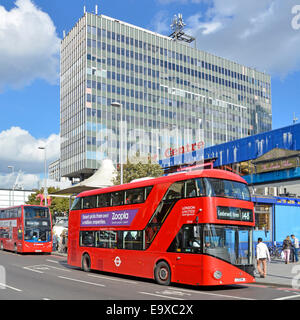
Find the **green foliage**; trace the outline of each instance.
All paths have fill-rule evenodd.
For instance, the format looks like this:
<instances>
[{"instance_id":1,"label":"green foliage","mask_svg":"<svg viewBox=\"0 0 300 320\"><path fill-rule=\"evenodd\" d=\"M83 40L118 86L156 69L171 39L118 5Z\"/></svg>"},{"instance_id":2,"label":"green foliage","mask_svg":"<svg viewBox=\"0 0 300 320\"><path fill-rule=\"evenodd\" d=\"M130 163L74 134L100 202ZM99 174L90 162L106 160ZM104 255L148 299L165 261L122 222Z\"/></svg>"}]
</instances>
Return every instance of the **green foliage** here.
<instances>
[{"instance_id":1,"label":"green foliage","mask_svg":"<svg viewBox=\"0 0 300 320\"><path fill-rule=\"evenodd\" d=\"M123 183L128 183L135 179L137 179L145 177L157 177L162 176L164 172L160 165L156 163L155 164L151 163L150 159L146 164L142 159L136 158L131 162L128 160L126 164L123 165ZM117 171L117 175L115 179L113 179L113 183L116 185L120 184L120 168L118 168Z\"/></svg>"},{"instance_id":2,"label":"green foliage","mask_svg":"<svg viewBox=\"0 0 300 320\"><path fill-rule=\"evenodd\" d=\"M56 213L68 212L69 210L69 198L53 197L50 196L52 200L51 202L50 209L52 216ZM44 188L34 191L36 192L30 195L26 204L33 204L40 205L41 200L36 197L40 194L44 194ZM58 188L50 187L48 189L48 194L52 194L59 190ZM43 200L43 204L44 206L44 202Z\"/></svg>"}]
</instances>

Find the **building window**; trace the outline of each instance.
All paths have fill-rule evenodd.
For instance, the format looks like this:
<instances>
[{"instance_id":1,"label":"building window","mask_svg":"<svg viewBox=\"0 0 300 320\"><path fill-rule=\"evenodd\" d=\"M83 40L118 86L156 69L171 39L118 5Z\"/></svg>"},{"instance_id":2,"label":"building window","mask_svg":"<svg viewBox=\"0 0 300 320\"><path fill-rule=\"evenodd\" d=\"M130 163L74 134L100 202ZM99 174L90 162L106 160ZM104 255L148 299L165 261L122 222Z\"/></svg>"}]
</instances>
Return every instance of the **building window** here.
<instances>
[{"instance_id":1,"label":"building window","mask_svg":"<svg viewBox=\"0 0 300 320\"><path fill-rule=\"evenodd\" d=\"M271 220L272 206L268 204L255 204L255 219L256 223L255 226L256 230L272 231L271 230Z\"/></svg>"}]
</instances>

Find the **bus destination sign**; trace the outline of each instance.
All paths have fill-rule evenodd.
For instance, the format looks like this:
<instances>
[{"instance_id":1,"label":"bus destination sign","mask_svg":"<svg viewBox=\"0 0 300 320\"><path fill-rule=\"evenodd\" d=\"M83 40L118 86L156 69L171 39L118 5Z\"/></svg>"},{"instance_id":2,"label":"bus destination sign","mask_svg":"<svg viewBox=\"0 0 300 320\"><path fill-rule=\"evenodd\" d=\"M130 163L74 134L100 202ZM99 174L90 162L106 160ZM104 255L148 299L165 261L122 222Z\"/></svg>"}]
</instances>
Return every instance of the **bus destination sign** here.
<instances>
[{"instance_id":1,"label":"bus destination sign","mask_svg":"<svg viewBox=\"0 0 300 320\"><path fill-rule=\"evenodd\" d=\"M253 214L252 210L248 209L233 207L228 207L218 206L217 209L217 218L223 220L233 220L238 221L253 222Z\"/></svg>"}]
</instances>

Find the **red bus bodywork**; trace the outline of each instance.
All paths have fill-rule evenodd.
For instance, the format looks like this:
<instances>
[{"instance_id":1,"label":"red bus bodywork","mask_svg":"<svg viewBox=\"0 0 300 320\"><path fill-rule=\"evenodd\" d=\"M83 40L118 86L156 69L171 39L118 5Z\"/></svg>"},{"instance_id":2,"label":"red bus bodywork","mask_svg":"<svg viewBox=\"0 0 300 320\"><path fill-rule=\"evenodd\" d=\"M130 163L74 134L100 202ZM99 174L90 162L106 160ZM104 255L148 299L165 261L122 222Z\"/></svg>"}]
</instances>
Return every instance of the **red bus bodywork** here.
<instances>
[{"instance_id":1,"label":"red bus bodywork","mask_svg":"<svg viewBox=\"0 0 300 320\"><path fill-rule=\"evenodd\" d=\"M17 253L52 253L51 218L50 212L47 207L36 205L22 205L3 209L0 209L0 248L3 250L13 251ZM26 207L33 212L41 210L46 210L48 213L48 217L44 219L36 216L30 219L25 217L25 213ZM31 231L37 233L37 237L33 239L30 238L29 233ZM47 236L45 235L39 234L42 229L47 230ZM32 223L32 227L26 226L26 221ZM46 228L42 225L46 225Z\"/></svg>"},{"instance_id":2,"label":"red bus bodywork","mask_svg":"<svg viewBox=\"0 0 300 320\"><path fill-rule=\"evenodd\" d=\"M117 231L122 230L145 230L149 222L170 186L176 182L199 178L209 178L224 179L245 184L247 182L238 175L225 171L212 169L185 173L180 173L158 178L84 192L76 196L80 198L142 187L153 186L149 195L144 203L111 207L76 210L71 210L69 217L68 242L68 264L84 268L84 257L88 255L90 264L88 269L92 269L147 278L155 278L156 268L161 261L169 265L170 281L173 282L194 285L220 285L255 282L254 275L248 272L249 266L253 272L254 268L249 252L250 264L245 269L210 254L177 251L170 252L170 246L175 237L183 226L201 226L205 229L207 224L222 227L245 228L252 230L255 224L253 210L253 203L249 201L230 199L223 197L212 197L206 196L202 197L184 198L177 201L171 206L164 220L149 247L145 247L141 250L132 250L113 248L105 248L85 246L80 245L80 232L87 232L93 230ZM129 226L112 227L107 225L102 227L81 226L83 216L87 214L102 214L134 209L138 210ZM217 218L216 207L226 207L243 208L251 213L251 221L237 221ZM252 239L247 248L252 252Z\"/></svg>"}]
</instances>

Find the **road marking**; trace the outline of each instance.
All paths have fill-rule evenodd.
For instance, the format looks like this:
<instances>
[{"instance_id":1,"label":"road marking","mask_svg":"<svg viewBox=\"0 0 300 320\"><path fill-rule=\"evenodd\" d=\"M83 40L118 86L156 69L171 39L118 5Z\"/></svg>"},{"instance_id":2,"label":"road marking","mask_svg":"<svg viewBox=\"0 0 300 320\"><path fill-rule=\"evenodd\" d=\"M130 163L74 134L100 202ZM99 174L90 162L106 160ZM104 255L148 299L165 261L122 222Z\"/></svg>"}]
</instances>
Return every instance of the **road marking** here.
<instances>
[{"instance_id":1,"label":"road marking","mask_svg":"<svg viewBox=\"0 0 300 320\"><path fill-rule=\"evenodd\" d=\"M24 267L22 268L28 270L38 273L44 273L45 269L46 270L54 269L63 271L67 272L71 272L71 270L68 270L64 268L61 268L48 265L33 265L35 266L30 266ZM41 271L42 270L44 271Z\"/></svg>"},{"instance_id":2,"label":"road marking","mask_svg":"<svg viewBox=\"0 0 300 320\"><path fill-rule=\"evenodd\" d=\"M28 267L23 267L23 269L31 271L38 273L44 274L42 273L45 273L39 270L33 269L31 269L37 266L30 266Z\"/></svg>"},{"instance_id":3,"label":"road marking","mask_svg":"<svg viewBox=\"0 0 300 320\"><path fill-rule=\"evenodd\" d=\"M58 276L59 278L66 279L72 281L80 282L83 283L97 286L106 287L106 286L102 284L94 283L90 282L77 279L65 277L63 276Z\"/></svg>"},{"instance_id":4,"label":"road marking","mask_svg":"<svg viewBox=\"0 0 300 320\"><path fill-rule=\"evenodd\" d=\"M286 300L290 299L299 298L300 297L299 293L298 295L289 296L272 299L275 300Z\"/></svg>"},{"instance_id":5,"label":"road marking","mask_svg":"<svg viewBox=\"0 0 300 320\"><path fill-rule=\"evenodd\" d=\"M167 295L172 294L170 295L185 296L183 295L191 296L191 293L185 293L177 290L171 289L173 290L165 290L161 292L162 294Z\"/></svg>"},{"instance_id":6,"label":"road marking","mask_svg":"<svg viewBox=\"0 0 300 320\"><path fill-rule=\"evenodd\" d=\"M180 289L180 291L185 292L200 294L216 296L218 296L232 299L247 300L255 300L251 298L239 297L227 295L212 293L210 293L202 291L196 291L185 289ZM179 291L178 290L177 288L173 288L171 287L168 289L175 290Z\"/></svg>"},{"instance_id":7,"label":"road marking","mask_svg":"<svg viewBox=\"0 0 300 320\"><path fill-rule=\"evenodd\" d=\"M22 290L11 286L5 285L7 284L0 283L0 287L3 286L6 288L7 288L20 292L22 292Z\"/></svg>"},{"instance_id":8,"label":"road marking","mask_svg":"<svg viewBox=\"0 0 300 320\"><path fill-rule=\"evenodd\" d=\"M61 270L67 272L71 272L71 270L68 270L64 268L55 267L53 266L45 265L46 267L58 270Z\"/></svg>"},{"instance_id":9,"label":"road marking","mask_svg":"<svg viewBox=\"0 0 300 320\"><path fill-rule=\"evenodd\" d=\"M103 279L122 282L133 284L137 284L137 282L129 280L119 279L118 279L111 277L112 278L108 277L100 276L89 274L89 277L93 277Z\"/></svg>"},{"instance_id":10,"label":"road marking","mask_svg":"<svg viewBox=\"0 0 300 320\"><path fill-rule=\"evenodd\" d=\"M59 261L48 259L45 260L47 261L58 264L59 262Z\"/></svg>"},{"instance_id":11,"label":"road marking","mask_svg":"<svg viewBox=\"0 0 300 320\"><path fill-rule=\"evenodd\" d=\"M185 300L177 297L172 297L159 294L155 293L144 292L140 292L138 293L148 295L155 296L165 298L175 300Z\"/></svg>"}]
</instances>

